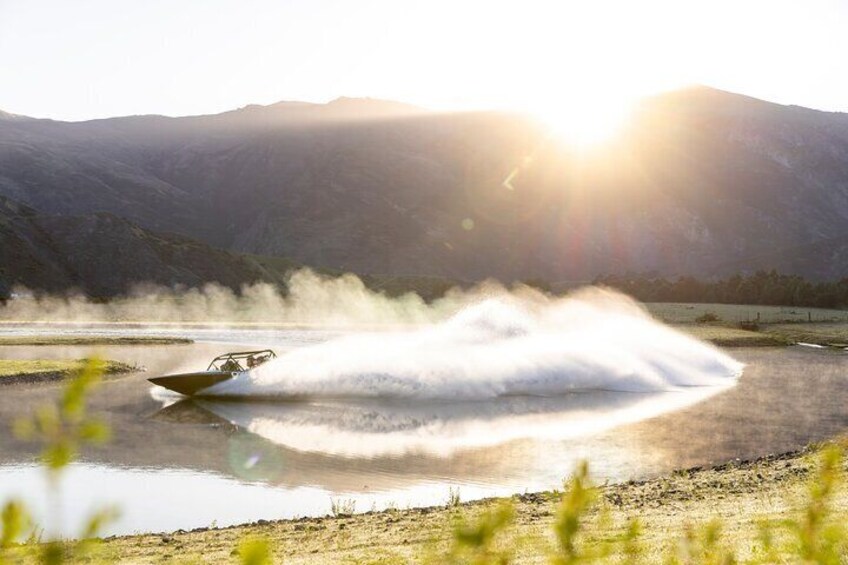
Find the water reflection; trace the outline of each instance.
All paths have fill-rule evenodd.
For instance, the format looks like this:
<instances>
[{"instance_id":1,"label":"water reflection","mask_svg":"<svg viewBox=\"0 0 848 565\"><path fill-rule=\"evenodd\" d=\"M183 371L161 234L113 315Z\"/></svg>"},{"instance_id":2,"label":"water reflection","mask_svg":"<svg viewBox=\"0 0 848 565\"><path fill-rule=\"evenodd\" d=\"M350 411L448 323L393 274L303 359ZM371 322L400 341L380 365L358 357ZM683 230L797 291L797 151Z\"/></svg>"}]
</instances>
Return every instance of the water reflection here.
<instances>
[{"instance_id":1,"label":"water reflection","mask_svg":"<svg viewBox=\"0 0 848 565\"><path fill-rule=\"evenodd\" d=\"M449 457L461 451L495 446L518 440L559 441L583 437L689 406L725 390L728 387L693 387L669 392L629 393L606 391L577 392L557 397L506 397L484 402L415 402L410 400L380 401L323 400L308 402L233 402L187 399L163 408L155 417L175 422L211 422L210 417L215 417L279 446L300 452L361 459L384 457L424 456Z\"/></svg>"}]
</instances>

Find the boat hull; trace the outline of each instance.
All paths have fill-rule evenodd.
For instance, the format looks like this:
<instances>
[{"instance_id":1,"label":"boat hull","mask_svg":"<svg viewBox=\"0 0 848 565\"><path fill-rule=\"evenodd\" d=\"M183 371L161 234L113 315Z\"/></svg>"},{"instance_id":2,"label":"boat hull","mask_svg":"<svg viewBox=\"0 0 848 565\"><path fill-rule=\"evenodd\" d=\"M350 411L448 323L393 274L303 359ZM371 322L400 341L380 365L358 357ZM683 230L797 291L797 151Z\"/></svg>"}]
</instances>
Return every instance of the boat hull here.
<instances>
[{"instance_id":1,"label":"boat hull","mask_svg":"<svg viewBox=\"0 0 848 565\"><path fill-rule=\"evenodd\" d=\"M195 395L210 387L233 378L237 374L232 372L218 371L200 371L202 372L187 373L157 377L148 379L152 383L177 393L189 396Z\"/></svg>"}]
</instances>

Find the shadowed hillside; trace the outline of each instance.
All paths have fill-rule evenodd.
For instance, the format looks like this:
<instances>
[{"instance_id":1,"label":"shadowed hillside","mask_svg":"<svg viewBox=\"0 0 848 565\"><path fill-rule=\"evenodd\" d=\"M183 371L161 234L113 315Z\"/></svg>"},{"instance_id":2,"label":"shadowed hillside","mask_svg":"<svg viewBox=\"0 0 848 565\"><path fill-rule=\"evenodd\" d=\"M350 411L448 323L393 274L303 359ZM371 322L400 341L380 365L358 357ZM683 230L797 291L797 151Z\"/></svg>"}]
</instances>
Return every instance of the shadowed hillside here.
<instances>
[{"instance_id":1,"label":"shadowed hillside","mask_svg":"<svg viewBox=\"0 0 848 565\"><path fill-rule=\"evenodd\" d=\"M150 232L112 214L100 213L82 216L42 216L25 206L0 198L0 297L7 295L13 286L20 285L35 289L58 291L74 288L93 296L108 296L127 292L140 281L163 285L201 286L209 281L232 288L259 281L281 283L285 272L266 268L249 259L179 236Z\"/></svg>"}]
</instances>

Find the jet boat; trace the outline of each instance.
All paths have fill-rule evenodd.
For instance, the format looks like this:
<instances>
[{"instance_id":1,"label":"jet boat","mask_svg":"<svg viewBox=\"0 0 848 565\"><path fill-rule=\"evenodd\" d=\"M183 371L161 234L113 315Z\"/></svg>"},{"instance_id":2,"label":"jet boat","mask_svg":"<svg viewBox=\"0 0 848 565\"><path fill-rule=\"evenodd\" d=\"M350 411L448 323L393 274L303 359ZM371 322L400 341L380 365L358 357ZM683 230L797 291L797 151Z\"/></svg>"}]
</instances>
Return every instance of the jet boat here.
<instances>
[{"instance_id":1,"label":"jet boat","mask_svg":"<svg viewBox=\"0 0 848 565\"><path fill-rule=\"evenodd\" d=\"M269 349L263 350L226 353L213 359L205 371L168 375L147 379L152 383L183 395L190 396L198 395L212 386L236 377L276 357L275 352Z\"/></svg>"}]
</instances>

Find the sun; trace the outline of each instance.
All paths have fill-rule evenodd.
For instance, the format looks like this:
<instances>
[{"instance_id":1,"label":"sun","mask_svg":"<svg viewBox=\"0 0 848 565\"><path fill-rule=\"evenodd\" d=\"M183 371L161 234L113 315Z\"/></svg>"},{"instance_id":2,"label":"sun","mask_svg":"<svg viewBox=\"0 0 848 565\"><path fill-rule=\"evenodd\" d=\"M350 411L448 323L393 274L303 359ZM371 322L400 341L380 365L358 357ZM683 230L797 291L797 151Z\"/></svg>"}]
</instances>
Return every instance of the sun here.
<instances>
[{"instance_id":1,"label":"sun","mask_svg":"<svg viewBox=\"0 0 848 565\"><path fill-rule=\"evenodd\" d=\"M574 147L586 149L612 142L624 129L636 102L635 96L596 91L566 92L560 97L537 106L531 111L536 117L549 131L552 137Z\"/></svg>"}]
</instances>

